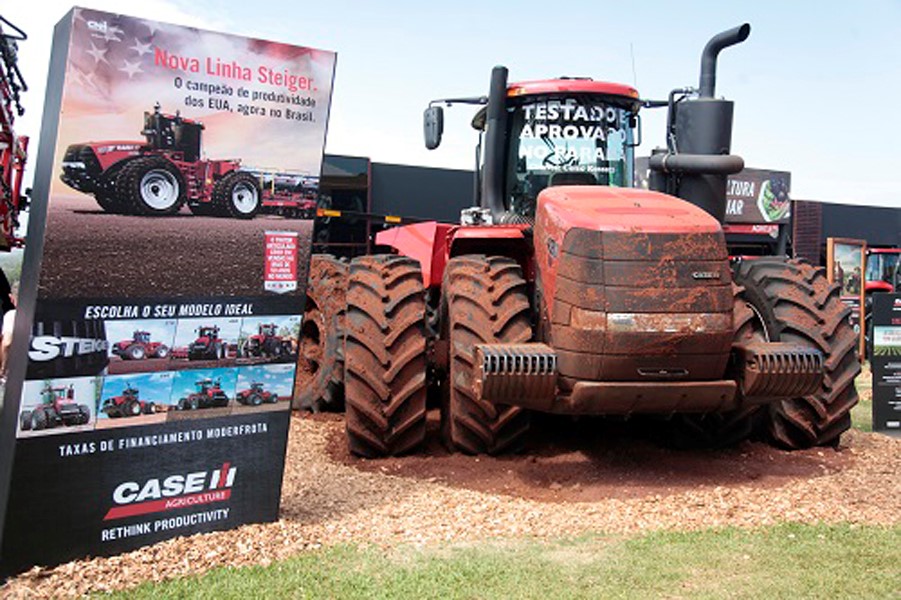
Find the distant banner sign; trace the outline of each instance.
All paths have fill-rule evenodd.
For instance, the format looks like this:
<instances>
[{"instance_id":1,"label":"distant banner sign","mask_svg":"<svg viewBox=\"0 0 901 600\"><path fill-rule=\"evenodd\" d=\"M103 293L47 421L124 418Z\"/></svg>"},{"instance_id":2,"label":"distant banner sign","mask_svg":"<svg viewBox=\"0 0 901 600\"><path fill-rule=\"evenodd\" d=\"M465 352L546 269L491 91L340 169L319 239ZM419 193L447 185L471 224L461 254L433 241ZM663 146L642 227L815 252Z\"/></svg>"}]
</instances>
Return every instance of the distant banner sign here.
<instances>
[{"instance_id":1,"label":"distant banner sign","mask_svg":"<svg viewBox=\"0 0 901 600\"><path fill-rule=\"evenodd\" d=\"M267 231L265 235L266 252L265 277L264 289L271 292L282 293L296 290L298 286L297 277L298 233L289 231L283 232L277 232Z\"/></svg>"},{"instance_id":2,"label":"distant banner sign","mask_svg":"<svg viewBox=\"0 0 901 600\"><path fill-rule=\"evenodd\" d=\"M776 225L789 223L791 219L791 172L746 168L736 174L729 175L727 179L726 196L726 210L725 223L772 224ZM649 157L640 157L635 159L635 174L636 186L647 188L649 176ZM732 233L760 235L769 231L733 229Z\"/></svg>"},{"instance_id":3,"label":"distant banner sign","mask_svg":"<svg viewBox=\"0 0 901 600\"><path fill-rule=\"evenodd\" d=\"M335 63L335 53L75 8L57 25L53 53L44 128L56 134L42 138L31 218L47 220L42 256L26 253L23 272L31 272L36 300L26 332L28 363L14 403L16 449L2 557L6 570L52 564L87 555L110 555L168 538L277 519L306 284L298 279L309 261L312 222L301 217L314 213Z\"/></svg>"},{"instance_id":4,"label":"distant banner sign","mask_svg":"<svg viewBox=\"0 0 901 600\"><path fill-rule=\"evenodd\" d=\"M901 435L901 294L878 293L873 295L872 321L873 325L873 347L871 359L873 394L873 431L889 432Z\"/></svg>"},{"instance_id":5,"label":"distant banner sign","mask_svg":"<svg viewBox=\"0 0 901 600\"><path fill-rule=\"evenodd\" d=\"M829 281L840 285L842 301L851 308L850 323L859 337L859 356L864 357L866 353L865 344L864 318L864 298L865 294L864 277L866 265L866 240L839 238L827 238L827 277Z\"/></svg>"}]
</instances>

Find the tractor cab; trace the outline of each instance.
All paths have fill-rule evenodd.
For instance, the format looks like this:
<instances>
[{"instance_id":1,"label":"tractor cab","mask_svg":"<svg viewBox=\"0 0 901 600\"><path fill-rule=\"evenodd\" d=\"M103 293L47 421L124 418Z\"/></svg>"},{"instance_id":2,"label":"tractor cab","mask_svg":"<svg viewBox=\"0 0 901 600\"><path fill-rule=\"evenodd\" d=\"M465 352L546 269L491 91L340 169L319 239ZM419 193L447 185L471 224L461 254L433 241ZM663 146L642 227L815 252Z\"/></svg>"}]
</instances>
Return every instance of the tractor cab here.
<instances>
[{"instance_id":1,"label":"tractor cab","mask_svg":"<svg viewBox=\"0 0 901 600\"><path fill-rule=\"evenodd\" d=\"M146 344L150 343L150 333L146 331L135 331L133 335L133 341L136 342Z\"/></svg>"},{"instance_id":2,"label":"tractor cab","mask_svg":"<svg viewBox=\"0 0 901 600\"><path fill-rule=\"evenodd\" d=\"M218 326L205 326L198 329L198 338L207 338L211 340L217 339L219 330Z\"/></svg>"},{"instance_id":3,"label":"tractor cab","mask_svg":"<svg viewBox=\"0 0 901 600\"><path fill-rule=\"evenodd\" d=\"M633 185L634 149L637 145L638 112L642 104L637 91L628 86L582 78L567 78L506 84L506 70L498 68L492 76L492 97L502 98L503 102L492 104L487 97L449 100L435 102L489 104L475 114L472 124L480 133L478 184L479 205L491 212L492 221L503 223L527 222L533 220L538 194L549 186L578 185L629 187ZM426 146L433 149L439 144L443 126L442 107L434 104L425 113Z\"/></svg>"},{"instance_id":4,"label":"tractor cab","mask_svg":"<svg viewBox=\"0 0 901 600\"><path fill-rule=\"evenodd\" d=\"M250 389L255 392L262 392L263 390L263 384L260 382L252 382L250 386Z\"/></svg>"},{"instance_id":5,"label":"tractor cab","mask_svg":"<svg viewBox=\"0 0 901 600\"><path fill-rule=\"evenodd\" d=\"M74 403L74 389L72 386L64 387L58 387L46 386L43 390L43 403L47 405L54 405L58 407L62 405Z\"/></svg>"},{"instance_id":6,"label":"tractor cab","mask_svg":"<svg viewBox=\"0 0 901 600\"><path fill-rule=\"evenodd\" d=\"M268 323L264 324L259 324L259 335L267 337L272 337L276 335L276 325L272 323Z\"/></svg>"},{"instance_id":7,"label":"tractor cab","mask_svg":"<svg viewBox=\"0 0 901 600\"><path fill-rule=\"evenodd\" d=\"M635 135L639 105L637 92L629 87L586 79L562 79L512 84L507 91L507 113L503 161L504 169L504 202L509 211L527 218L533 217L538 195L544 188L561 185L600 185L618 187L631 187L633 183ZM476 115L472 126L484 132L486 110Z\"/></svg>"},{"instance_id":8,"label":"tractor cab","mask_svg":"<svg viewBox=\"0 0 901 600\"><path fill-rule=\"evenodd\" d=\"M138 397L139 393L138 389L129 385L123 390L122 395L124 397Z\"/></svg>"},{"instance_id":9,"label":"tractor cab","mask_svg":"<svg viewBox=\"0 0 901 600\"><path fill-rule=\"evenodd\" d=\"M219 385L218 381L214 384L213 380L209 378L205 378L207 379L200 380L195 383L197 391L197 393L204 394L209 393L210 389Z\"/></svg>"},{"instance_id":10,"label":"tractor cab","mask_svg":"<svg viewBox=\"0 0 901 600\"><path fill-rule=\"evenodd\" d=\"M184 119L177 113L173 115L165 114L160 111L160 106L157 102L153 112L145 112L144 119L144 128L142 133L146 138L150 150L181 152L185 162L195 162L200 159L201 149L201 133L205 127L200 123L189 119Z\"/></svg>"}]
</instances>

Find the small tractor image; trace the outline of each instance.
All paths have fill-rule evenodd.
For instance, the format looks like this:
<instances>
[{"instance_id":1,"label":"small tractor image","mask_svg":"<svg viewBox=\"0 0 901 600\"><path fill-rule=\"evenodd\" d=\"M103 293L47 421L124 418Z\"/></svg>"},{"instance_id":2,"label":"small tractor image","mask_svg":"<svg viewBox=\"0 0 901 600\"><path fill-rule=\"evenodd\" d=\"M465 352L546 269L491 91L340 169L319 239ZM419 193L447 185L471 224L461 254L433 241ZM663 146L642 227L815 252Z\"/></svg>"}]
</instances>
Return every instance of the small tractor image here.
<instances>
[{"instance_id":1,"label":"small tractor image","mask_svg":"<svg viewBox=\"0 0 901 600\"><path fill-rule=\"evenodd\" d=\"M209 160L202 158L201 142L204 125L198 121L163 112L157 103L153 111L144 113L143 141L101 141L70 145L64 155L60 179L74 189L93 196L103 210L110 213L144 215L173 215L186 203L193 214L250 219L262 210L298 217L310 214L310 188L304 185L305 177L279 174L265 174L257 170L243 169L239 159Z\"/></svg>"},{"instance_id":2,"label":"small tractor image","mask_svg":"<svg viewBox=\"0 0 901 600\"><path fill-rule=\"evenodd\" d=\"M196 391L185 397L180 398L177 403L177 410L194 410L207 408L226 407L230 400L221 388L221 384L219 379L213 381L210 377L196 382Z\"/></svg>"},{"instance_id":3,"label":"small tractor image","mask_svg":"<svg viewBox=\"0 0 901 600\"><path fill-rule=\"evenodd\" d=\"M56 387L48 384L41 390L42 403L31 410L23 411L20 415L20 426L23 431L33 430L35 431L63 426L70 426L85 425L90 421L91 415L89 407L83 404L77 404L75 400L75 391L73 385Z\"/></svg>"},{"instance_id":4,"label":"small tractor image","mask_svg":"<svg viewBox=\"0 0 901 600\"><path fill-rule=\"evenodd\" d=\"M227 343L219 338L219 326L203 326L198 328L197 338L188 345L188 360L215 360L227 357Z\"/></svg>"},{"instance_id":5,"label":"small tractor image","mask_svg":"<svg viewBox=\"0 0 901 600\"><path fill-rule=\"evenodd\" d=\"M151 337L149 332L145 331L135 330L132 339L119 341L112 346L112 353L124 360L141 360L147 358L167 358L169 355L169 348L164 343L151 341Z\"/></svg>"},{"instance_id":6,"label":"small tractor image","mask_svg":"<svg viewBox=\"0 0 901 600\"><path fill-rule=\"evenodd\" d=\"M156 412L156 407L155 403L141 400L139 390L129 385L123 391L121 395L108 398L104 401L101 409L107 416L112 418L131 417L142 415L152 414Z\"/></svg>"},{"instance_id":7,"label":"small tractor image","mask_svg":"<svg viewBox=\"0 0 901 600\"><path fill-rule=\"evenodd\" d=\"M264 390L262 383L256 382L251 382L250 388L240 391L236 396L236 400L243 405L258 406L264 403L277 403L279 399L277 394Z\"/></svg>"},{"instance_id":8,"label":"small tractor image","mask_svg":"<svg viewBox=\"0 0 901 600\"><path fill-rule=\"evenodd\" d=\"M261 323L258 327L258 332L248 337L242 345L241 355L245 357L260 357L277 358L286 356L290 356L294 354L294 346L293 341L289 338L284 338L276 334L278 329L275 323Z\"/></svg>"},{"instance_id":9,"label":"small tractor image","mask_svg":"<svg viewBox=\"0 0 901 600\"><path fill-rule=\"evenodd\" d=\"M754 434L786 449L838 444L858 397L853 381L860 370L848 310L823 270L782 255L731 261L723 230L727 175L743 169L743 159L730 154L733 102L715 97L716 64L719 51L746 40L751 28L746 24L713 36L702 53L699 87L674 90L665 101L642 100L633 87L578 77L508 84L506 67L493 68L488 96L433 101L423 116L427 148L437 148L443 131L443 104L461 103L481 105L472 122L481 139L476 205L463 211L460 224L420 222L379 231L375 242L390 253L354 258L345 272L346 300L319 321L318 340L344 339L343 352L318 352L317 389L323 403L339 384L344 387L346 436L351 453L371 458L416 450L426 435L426 397L440 401L442 439L450 449L470 454L508 453L524 446L533 413L626 417L639 416L665 423L669 435L700 446L731 445ZM634 188L634 149L638 145L640 108L667 107L667 148L652 153L650 189ZM311 277L309 294L319 310L345 286L328 277L320 291Z\"/></svg>"}]
</instances>

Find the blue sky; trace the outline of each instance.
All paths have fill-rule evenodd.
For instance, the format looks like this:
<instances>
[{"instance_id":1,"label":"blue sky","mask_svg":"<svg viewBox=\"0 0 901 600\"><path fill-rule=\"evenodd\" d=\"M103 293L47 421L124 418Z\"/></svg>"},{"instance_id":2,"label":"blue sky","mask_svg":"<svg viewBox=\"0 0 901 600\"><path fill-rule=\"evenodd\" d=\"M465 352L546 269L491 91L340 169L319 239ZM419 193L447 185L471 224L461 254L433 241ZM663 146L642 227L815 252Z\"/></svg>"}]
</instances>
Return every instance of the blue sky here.
<instances>
[{"instance_id":1,"label":"blue sky","mask_svg":"<svg viewBox=\"0 0 901 600\"><path fill-rule=\"evenodd\" d=\"M84 6L336 51L338 58L327 152L371 157L375 161L471 169L476 136L468 125L472 110L458 106L448 112L443 145L430 153L422 145L421 113L431 98L486 93L491 66L506 64L512 81L570 75L634 84L645 98L664 98L671 88L697 84L700 51L710 35L747 21L753 28L746 43L722 52L716 93L736 102L732 152L742 155L748 166L792 171L793 198L901 207L901 170L896 165L897 141L901 139L901 119L894 105L901 96L901 3L896 0L866 0L859 2L608 2L596 1L491 3L466 0L451 3L331 1L327 2L172 0L118 1L96 0ZM40 12L33 3L17 3L3 9L3 14L28 32L30 39L21 46L23 72L33 88L25 99L31 111L21 123L21 132L37 136L52 26L70 6L60 0L42 0ZM663 143L664 111L644 112L642 154Z\"/></svg>"}]
</instances>

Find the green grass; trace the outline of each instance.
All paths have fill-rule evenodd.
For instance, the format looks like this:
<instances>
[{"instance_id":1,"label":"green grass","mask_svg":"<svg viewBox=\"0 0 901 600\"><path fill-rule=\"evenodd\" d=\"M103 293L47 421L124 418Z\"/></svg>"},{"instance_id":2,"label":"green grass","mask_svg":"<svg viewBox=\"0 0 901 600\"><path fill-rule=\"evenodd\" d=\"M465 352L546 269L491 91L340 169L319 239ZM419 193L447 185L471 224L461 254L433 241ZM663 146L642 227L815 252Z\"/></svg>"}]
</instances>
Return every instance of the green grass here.
<instances>
[{"instance_id":1,"label":"green grass","mask_svg":"<svg viewBox=\"0 0 901 600\"><path fill-rule=\"evenodd\" d=\"M691 532L660 532L629 539L599 536L549 542L522 540L419 549L405 546L388 551L350 546L337 546L303 553L289 560L266 567L216 569L202 576L144 585L116 596L135 598L286 598L660 598L893 598L901 588L901 528L784 524L755 530L720 529Z\"/></svg>"}]
</instances>

